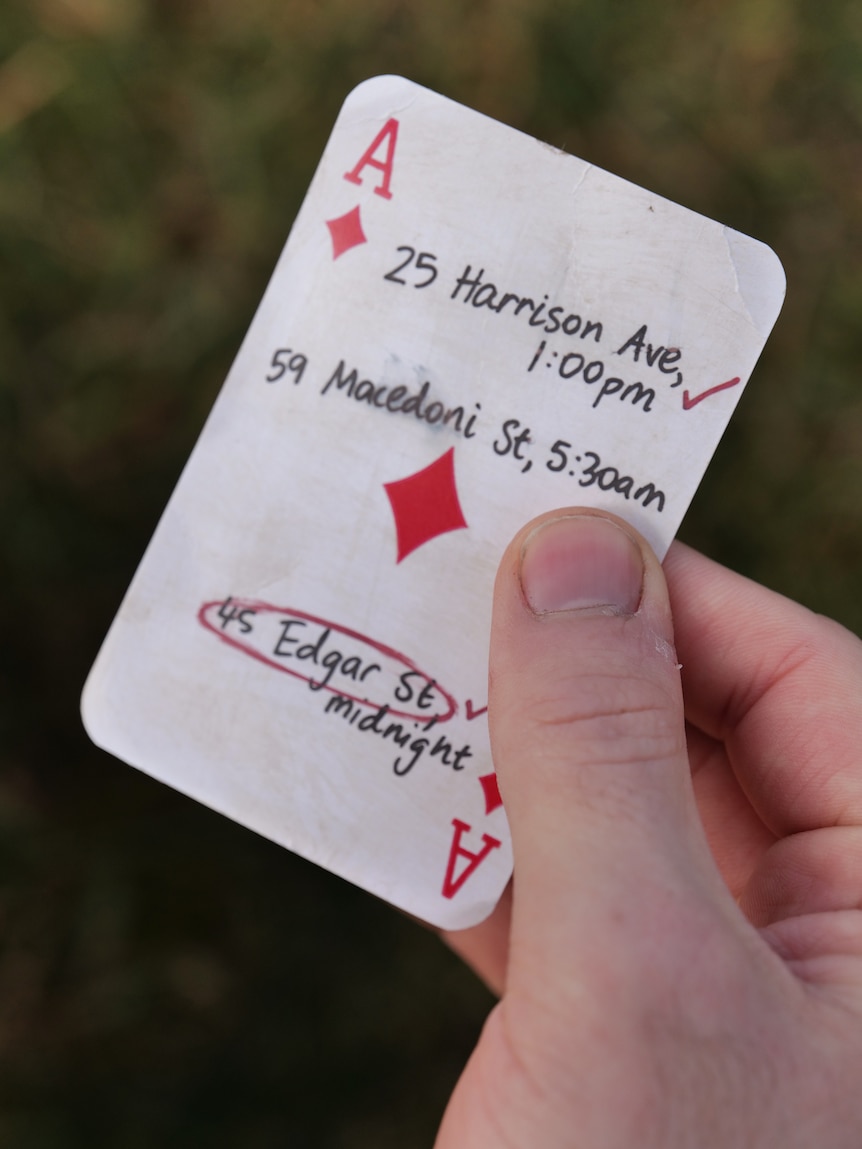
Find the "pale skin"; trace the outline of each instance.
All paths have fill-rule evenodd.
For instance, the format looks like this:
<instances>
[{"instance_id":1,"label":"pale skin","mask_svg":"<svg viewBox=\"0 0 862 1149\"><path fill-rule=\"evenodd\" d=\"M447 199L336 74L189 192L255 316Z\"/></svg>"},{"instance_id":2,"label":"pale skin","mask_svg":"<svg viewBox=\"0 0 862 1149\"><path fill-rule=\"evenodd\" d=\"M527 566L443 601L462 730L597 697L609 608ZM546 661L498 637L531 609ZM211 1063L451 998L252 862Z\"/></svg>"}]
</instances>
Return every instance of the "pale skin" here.
<instances>
[{"instance_id":1,"label":"pale skin","mask_svg":"<svg viewBox=\"0 0 862 1149\"><path fill-rule=\"evenodd\" d=\"M494 760L513 838L515 882L489 921L446 939L500 995L447 1108L436 1149L858 1149L862 1144L862 641L834 624L675 543L662 566L642 538L614 517L570 509L541 517L518 535L503 557L495 592L489 711Z\"/></svg>"}]
</instances>

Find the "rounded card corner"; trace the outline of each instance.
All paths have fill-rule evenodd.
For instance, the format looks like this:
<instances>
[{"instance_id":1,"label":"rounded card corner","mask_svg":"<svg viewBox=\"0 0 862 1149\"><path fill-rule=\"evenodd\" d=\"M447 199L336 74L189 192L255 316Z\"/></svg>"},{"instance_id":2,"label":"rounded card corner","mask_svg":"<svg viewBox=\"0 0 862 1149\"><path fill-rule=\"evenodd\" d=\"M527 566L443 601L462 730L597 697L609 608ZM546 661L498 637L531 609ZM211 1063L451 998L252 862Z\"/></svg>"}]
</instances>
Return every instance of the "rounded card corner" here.
<instances>
[{"instance_id":1,"label":"rounded card corner","mask_svg":"<svg viewBox=\"0 0 862 1149\"><path fill-rule=\"evenodd\" d=\"M777 252L768 244L758 241L761 245L764 268L764 274L772 277L773 287L781 303L785 298L787 286L787 275L782 261Z\"/></svg>"},{"instance_id":2,"label":"rounded card corner","mask_svg":"<svg viewBox=\"0 0 862 1149\"><path fill-rule=\"evenodd\" d=\"M779 256L768 244L729 227L724 227L724 234L729 256L732 264L738 290L752 319L766 339L779 315L785 299L787 284L786 272Z\"/></svg>"},{"instance_id":3,"label":"rounded card corner","mask_svg":"<svg viewBox=\"0 0 862 1149\"><path fill-rule=\"evenodd\" d=\"M450 906L446 907L446 912L434 915L434 921L429 915L426 919L433 927L453 933L461 932L480 925L489 919L496 909L502 899L508 880L497 898L490 900L481 900L463 909L456 909Z\"/></svg>"},{"instance_id":4,"label":"rounded card corner","mask_svg":"<svg viewBox=\"0 0 862 1149\"><path fill-rule=\"evenodd\" d=\"M376 102L380 100L388 104L405 88L414 89L418 86L405 77L395 73L384 73L369 77L361 81L349 91L343 103L342 108L347 109L355 104L363 105L372 101Z\"/></svg>"},{"instance_id":5,"label":"rounded card corner","mask_svg":"<svg viewBox=\"0 0 862 1149\"><path fill-rule=\"evenodd\" d=\"M99 685L95 680L98 674L98 668L94 667L85 681L80 698L79 707L80 718L85 732L92 743L100 748L104 748L104 742L100 735L100 716Z\"/></svg>"}]
</instances>

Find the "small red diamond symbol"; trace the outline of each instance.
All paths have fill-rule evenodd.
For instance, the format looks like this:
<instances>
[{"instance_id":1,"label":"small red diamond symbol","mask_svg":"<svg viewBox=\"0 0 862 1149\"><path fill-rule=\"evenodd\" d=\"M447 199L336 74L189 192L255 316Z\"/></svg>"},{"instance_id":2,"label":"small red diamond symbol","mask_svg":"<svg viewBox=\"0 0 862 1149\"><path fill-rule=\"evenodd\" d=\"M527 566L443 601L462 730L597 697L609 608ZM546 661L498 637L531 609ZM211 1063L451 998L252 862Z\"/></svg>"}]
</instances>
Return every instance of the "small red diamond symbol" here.
<instances>
[{"instance_id":1,"label":"small red diamond symbol","mask_svg":"<svg viewBox=\"0 0 862 1149\"><path fill-rule=\"evenodd\" d=\"M353 247L367 242L367 238L363 231L360 216L360 207L357 206L344 215L335 219L326 221L327 226L330 232L333 246L333 259L337 259L341 255Z\"/></svg>"},{"instance_id":2,"label":"small red diamond symbol","mask_svg":"<svg viewBox=\"0 0 862 1149\"><path fill-rule=\"evenodd\" d=\"M503 805L499 790L496 774L493 773L479 777L479 782L481 783L485 799L486 811L486 815L492 812Z\"/></svg>"},{"instance_id":3,"label":"small red diamond symbol","mask_svg":"<svg viewBox=\"0 0 862 1149\"><path fill-rule=\"evenodd\" d=\"M454 448L450 448L444 455L422 470L401 480L384 484L392 509L396 525L399 563L413 551L436 536L468 526L459 503L454 474Z\"/></svg>"}]
</instances>

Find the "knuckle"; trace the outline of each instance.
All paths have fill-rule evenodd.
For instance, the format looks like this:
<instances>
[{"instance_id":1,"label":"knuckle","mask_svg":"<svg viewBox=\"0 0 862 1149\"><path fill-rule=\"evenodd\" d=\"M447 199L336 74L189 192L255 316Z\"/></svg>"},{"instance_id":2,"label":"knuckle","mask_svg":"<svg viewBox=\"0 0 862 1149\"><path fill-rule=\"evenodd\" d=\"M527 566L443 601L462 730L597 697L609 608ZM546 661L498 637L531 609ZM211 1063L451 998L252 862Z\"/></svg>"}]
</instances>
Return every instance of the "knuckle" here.
<instances>
[{"instance_id":1,"label":"knuckle","mask_svg":"<svg viewBox=\"0 0 862 1149\"><path fill-rule=\"evenodd\" d=\"M565 756L581 765L626 766L664 760L679 753L685 745L682 709L658 683L635 677L604 676L592 674L561 682L555 693L529 700L531 724L538 748Z\"/></svg>"}]
</instances>

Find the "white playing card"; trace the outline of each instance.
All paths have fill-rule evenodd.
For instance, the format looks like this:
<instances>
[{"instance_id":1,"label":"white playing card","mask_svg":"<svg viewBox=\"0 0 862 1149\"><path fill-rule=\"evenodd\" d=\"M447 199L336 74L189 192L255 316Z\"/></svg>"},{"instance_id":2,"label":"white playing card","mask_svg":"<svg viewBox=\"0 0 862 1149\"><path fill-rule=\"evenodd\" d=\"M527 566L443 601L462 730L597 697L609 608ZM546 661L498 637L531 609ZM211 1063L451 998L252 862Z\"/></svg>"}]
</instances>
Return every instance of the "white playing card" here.
<instances>
[{"instance_id":1,"label":"white playing card","mask_svg":"<svg viewBox=\"0 0 862 1149\"><path fill-rule=\"evenodd\" d=\"M764 245L395 76L364 82L347 99L256 317L91 672L82 702L86 727L96 744L437 927L464 928L489 914L512 872L510 841L491 763L485 715L491 591L498 560L510 537L529 517L558 505L590 504L627 517L664 555L779 312L785 283L777 257Z\"/></svg>"}]
</instances>

